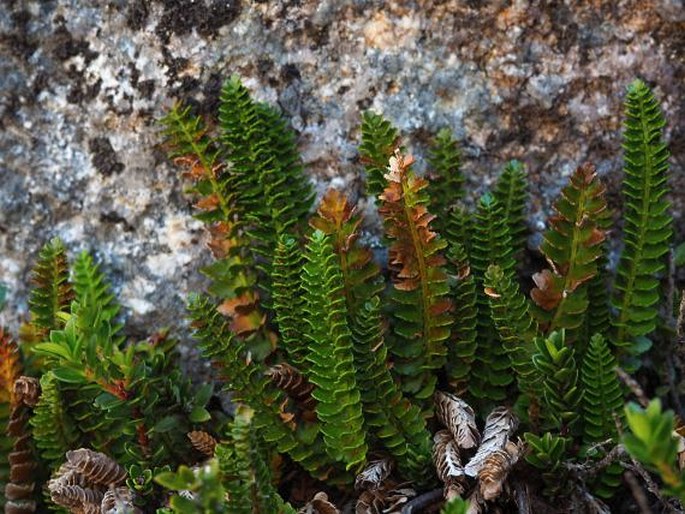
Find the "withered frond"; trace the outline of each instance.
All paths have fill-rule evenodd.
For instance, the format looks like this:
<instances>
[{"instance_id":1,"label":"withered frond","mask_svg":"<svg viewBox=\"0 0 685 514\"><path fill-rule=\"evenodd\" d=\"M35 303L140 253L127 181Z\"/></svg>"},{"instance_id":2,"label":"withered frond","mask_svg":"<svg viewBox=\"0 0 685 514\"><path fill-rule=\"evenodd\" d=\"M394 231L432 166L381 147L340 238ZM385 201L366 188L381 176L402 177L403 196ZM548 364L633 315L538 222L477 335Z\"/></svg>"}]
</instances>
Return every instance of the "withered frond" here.
<instances>
[{"instance_id":1,"label":"withered frond","mask_svg":"<svg viewBox=\"0 0 685 514\"><path fill-rule=\"evenodd\" d=\"M76 450L68 451L66 455L67 460L71 467L86 477L87 480L93 484L103 485L107 486L120 484L125 480L127 475L125 469L105 454L84 448L81 448Z\"/></svg>"},{"instance_id":2,"label":"withered frond","mask_svg":"<svg viewBox=\"0 0 685 514\"><path fill-rule=\"evenodd\" d=\"M316 405L316 401L311 394L314 387L300 371L294 367L286 363L282 363L273 366L268 370L267 375L275 386L283 391L296 402L297 406L304 411L311 411L315 409Z\"/></svg>"},{"instance_id":3,"label":"withered frond","mask_svg":"<svg viewBox=\"0 0 685 514\"><path fill-rule=\"evenodd\" d=\"M445 497L449 500L456 496L461 496L466 488L466 477L460 454L458 445L448 430L441 430L436 433L434 437L433 458L438 476L445 486Z\"/></svg>"},{"instance_id":4,"label":"withered frond","mask_svg":"<svg viewBox=\"0 0 685 514\"><path fill-rule=\"evenodd\" d=\"M337 507L329 501L327 494L323 492L318 492L310 502L297 512L300 514L341 514Z\"/></svg>"},{"instance_id":5,"label":"withered frond","mask_svg":"<svg viewBox=\"0 0 685 514\"><path fill-rule=\"evenodd\" d=\"M501 493L509 472L517 461L521 453L518 445L509 440L503 450L496 450L489 454L478 473L478 478L481 495L487 502L496 499Z\"/></svg>"},{"instance_id":6,"label":"withered frond","mask_svg":"<svg viewBox=\"0 0 685 514\"><path fill-rule=\"evenodd\" d=\"M369 462L365 468L357 475L355 482L355 489L362 490L379 489L390 475L392 471L393 465L392 461L387 458Z\"/></svg>"},{"instance_id":7,"label":"withered frond","mask_svg":"<svg viewBox=\"0 0 685 514\"><path fill-rule=\"evenodd\" d=\"M187 436L194 448L205 456L210 457L214 455L214 451L217 444L216 439L210 434L204 431L192 431L187 434Z\"/></svg>"},{"instance_id":8,"label":"withered frond","mask_svg":"<svg viewBox=\"0 0 685 514\"><path fill-rule=\"evenodd\" d=\"M459 448L468 449L477 447L480 441L480 436L476 424L474 411L467 403L451 393L436 391L435 396L436 414L437 418L448 430L454 439Z\"/></svg>"},{"instance_id":9,"label":"withered frond","mask_svg":"<svg viewBox=\"0 0 685 514\"><path fill-rule=\"evenodd\" d=\"M471 477L476 477L485 464L486 461L493 452L504 449L518 426L518 420L510 409L503 407L496 407L487 418L485 427L481 444L475 456L470 460L465 468L466 474Z\"/></svg>"}]
</instances>

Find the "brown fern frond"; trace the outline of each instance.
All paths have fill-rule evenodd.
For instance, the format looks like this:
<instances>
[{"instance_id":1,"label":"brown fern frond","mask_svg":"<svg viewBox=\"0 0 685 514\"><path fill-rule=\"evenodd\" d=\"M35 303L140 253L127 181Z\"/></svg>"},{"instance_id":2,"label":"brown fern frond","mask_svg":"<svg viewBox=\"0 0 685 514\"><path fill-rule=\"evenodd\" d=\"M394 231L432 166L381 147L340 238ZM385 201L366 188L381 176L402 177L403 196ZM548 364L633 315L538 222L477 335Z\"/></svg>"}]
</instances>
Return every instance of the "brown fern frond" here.
<instances>
[{"instance_id":1,"label":"brown fern frond","mask_svg":"<svg viewBox=\"0 0 685 514\"><path fill-rule=\"evenodd\" d=\"M186 435L195 449L207 457L211 457L214 455L214 451L218 441L210 434L204 431L191 431Z\"/></svg>"},{"instance_id":2,"label":"brown fern frond","mask_svg":"<svg viewBox=\"0 0 685 514\"><path fill-rule=\"evenodd\" d=\"M123 487L111 488L105 492L100 507L100 514L117 514L125 511L128 514L139 514L143 512L134 505L135 496L132 490L125 486Z\"/></svg>"},{"instance_id":3,"label":"brown fern frond","mask_svg":"<svg viewBox=\"0 0 685 514\"><path fill-rule=\"evenodd\" d=\"M466 477L458 446L449 430L441 430L436 433L434 437L433 458L439 479L444 483L445 491L444 495L448 501L457 496L461 496L466 488Z\"/></svg>"},{"instance_id":4,"label":"brown fern frond","mask_svg":"<svg viewBox=\"0 0 685 514\"><path fill-rule=\"evenodd\" d=\"M301 372L294 367L286 363L282 363L273 366L268 370L267 375L275 386L283 391L294 400L297 406L303 411L314 411L316 405L316 401L311 394L314 387Z\"/></svg>"},{"instance_id":5,"label":"brown fern frond","mask_svg":"<svg viewBox=\"0 0 685 514\"><path fill-rule=\"evenodd\" d=\"M105 454L84 448L79 449L66 452L67 461L72 468L81 474L92 484L109 486L121 484L126 478L126 472L124 468Z\"/></svg>"},{"instance_id":6,"label":"brown fern frond","mask_svg":"<svg viewBox=\"0 0 685 514\"><path fill-rule=\"evenodd\" d=\"M14 396L17 402L20 402L29 407L33 408L38 402L41 393L39 380L33 377L21 376L14 382Z\"/></svg>"},{"instance_id":7,"label":"brown fern frond","mask_svg":"<svg viewBox=\"0 0 685 514\"><path fill-rule=\"evenodd\" d=\"M363 491L358 498L355 507L355 514L379 514L398 513L402 510L403 506L416 496L416 491L409 487L405 487L401 486L385 486L378 489L371 489Z\"/></svg>"},{"instance_id":8,"label":"brown fern frond","mask_svg":"<svg viewBox=\"0 0 685 514\"><path fill-rule=\"evenodd\" d=\"M300 514L340 514L340 512L334 504L330 502L326 493L322 492L318 492L310 502L297 512Z\"/></svg>"},{"instance_id":9,"label":"brown fern frond","mask_svg":"<svg viewBox=\"0 0 685 514\"><path fill-rule=\"evenodd\" d=\"M435 396L436 413L437 419L448 429L460 449L468 449L477 447L480 441L480 435L477 428L475 420L475 414L473 410L467 403L451 393L436 391Z\"/></svg>"},{"instance_id":10,"label":"brown fern frond","mask_svg":"<svg viewBox=\"0 0 685 514\"><path fill-rule=\"evenodd\" d=\"M75 485L64 485L56 481L51 481L48 486L51 500L56 504L70 509L74 512L93 512L91 505L96 505L98 510L94 512L98 512L104 495L103 491L99 489L88 488Z\"/></svg>"},{"instance_id":11,"label":"brown fern frond","mask_svg":"<svg viewBox=\"0 0 685 514\"><path fill-rule=\"evenodd\" d=\"M391 459L386 458L369 462L365 468L358 474L355 480L355 490L364 490L379 489L387 479L392 471L393 463Z\"/></svg>"},{"instance_id":12,"label":"brown fern frond","mask_svg":"<svg viewBox=\"0 0 685 514\"><path fill-rule=\"evenodd\" d=\"M520 453L520 449L518 445L509 440L503 450L495 450L487 457L478 473L478 479L481 495L487 502L496 499L501 493L507 477L511 469L518 460Z\"/></svg>"},{"instance_id":13,"label":"brown fern frond","mask_svg":"<svg viewBox=\"0 0 685 514\"><path fill-rule=\"evenodd\" d=\"M487 418L482 440L481 444L475 455L468 463L465 468L465 474L471 477L476 477L485 464L490 455L497 451L504 450L510 438L518 427L518 420L511 410L505 407L496 407Z\"/></svg>"},{"instance_id":14,"label":"brown fern frond","mask_svg":"<svg viewBox=\"0 0 685 514\"><path fill-rule=\"evenodd\" d=\"M14 384L21 374L21 369L20 356L17 344L13 340L9 334L5 332L4 328L0 327L0 403L7 403L13 406L17 404L17 400L14 396Z\"/></svg>"}]
</instances>

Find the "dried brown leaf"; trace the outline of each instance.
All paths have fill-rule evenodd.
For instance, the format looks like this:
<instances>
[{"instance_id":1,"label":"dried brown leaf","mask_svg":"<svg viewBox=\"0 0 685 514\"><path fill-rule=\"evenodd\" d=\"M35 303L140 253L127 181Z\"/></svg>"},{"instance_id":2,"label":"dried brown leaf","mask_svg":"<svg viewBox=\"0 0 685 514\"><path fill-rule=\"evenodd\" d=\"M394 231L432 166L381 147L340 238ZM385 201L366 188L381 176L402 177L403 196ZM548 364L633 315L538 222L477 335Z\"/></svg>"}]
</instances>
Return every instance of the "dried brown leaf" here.
<instances>
[{"instance_id":1,"label":"dried brown leaf","mask_svg":"<svg viewBox=\"0 0 685 514\"><path fill-rule=\"evenodd\" d=\"M126 478L126 473L125 469L105 454L88 449L82 448L76 450L68 451L66 455L67 460L72 468L84 476L87 480L93 484L110 485L117 485L123 482Z\"/></svg>"},{"instance_id":2,"label":"dried brown leaf","mask_svg":"<svg viewBox=\"0 0 685 514\"><path fill-rule=\"evenodd\" d=\"M392 460L386 458L369 462L365 468L357 476L355 482L355 490L362 490L379 489L390 475L393 465Z\"/></svg>"},{"instance_id":3,"label":"dried brown leaf","mask_svg":"<svg viewBox=\"0 0 685 514\"><path fill-rule=\"evenodd\" d=\"M448 430L441 430L434 435L433 458L439 479L445 484L445 496L447 500L451 500L454 496L461 496L465 490L466 480L458 445L451 434Z\"/></svg>"},{"instance_id":4,"label":"dried brown leaf","mask_svg":"<svg viewBox=\"0 0 685 514\"><path fill-rule=\"evenodd\" d=\"M448 429L460 449L469 449L478 446L480 437L476 424L474 411L467 403L455 395L450 393L438 391L435 394L436 415L438 420Z\"/></svg>"},{"instance_id":5,"label":"dried brown leaf","mask_svg":"<svg viewBox=\"0 0 685 514\"><path fill-rule=\"evenodd\" d=\"M330 502L326 493L318 492L310 502L301 509L300 508L299 514L340 514L340 512L334 504Z\"/></svg>"},{"instance_id":6,"label":"dried brown leaf","mask_svg":"<svg viewBox=\"0 0 685 514\"><path fill-rule=\"evenodd\" d=\"M300 409L307 411L313 411L316 406L316 401L311 394L314 387L298 369L286 363L282 363L273 366L268 370L267 375L275 386L283 391L294 400Z\"/></svg>"},{"instance_id":7,"label":"dried brown leaf","mask_svg":"<svg viewBox=\"0 0 685 514\"><path fill-rule=\"evenodd\" d=\"M124 486L110 489L104 494L100 507L101 514L118 514L124 512L128 514L142 514L142 511L136 507L134 503L135 495L129 488Z\"/></svg>"},{"instance_id":8,"label":"dried brown leaf","mask_svg":"<svg viewBox=\"0 0 685 514\"><path fill-rule=\"evenodd\" d=\"M216 439L210 434L204 431L192 431L187 434L187 436L194 448L205 456L210 457L214 455L214 451L217 444Z\"/></svg>"},{"instance_id":9,"label":"dried brown leaf","mask_svg":"<svg viewBox=\"0 0 685 514\"><path fill-rule=\"evenodd\" d=\"M16 403L22 403L29 407L35 407L40 397L40 385L38 379L33 377L21 376L14 382L14 395Z\"/></svg>"},{"instance_id":10,"label":"dried brown leaf","mask_svg":"<svg viewBox=\"0 0 685 514\"><path fill-rule=\"evenodd\" d=\"M519 458L520 450L517 444L509 441L503 450L496 450L489 454L478 473L478 482L482 496L487 502L496 499L501 493L509 472Z\"/></svg>"},{"instance_id":11,"label":"dried brown leaf","mask_svg":"<svg viewBox=\"0 0 685 514\"><path fill-rule=\"evenodd\" d=\"M496 407L486 419L486 423L481 444L475 455L468 463L465 468L465 474L471 477L476 477L490 455L499 450L504 450L508 442L510 437L515 431L518 426L518 421L510 409L503 407Z\"/></svg>"}]
</instances>

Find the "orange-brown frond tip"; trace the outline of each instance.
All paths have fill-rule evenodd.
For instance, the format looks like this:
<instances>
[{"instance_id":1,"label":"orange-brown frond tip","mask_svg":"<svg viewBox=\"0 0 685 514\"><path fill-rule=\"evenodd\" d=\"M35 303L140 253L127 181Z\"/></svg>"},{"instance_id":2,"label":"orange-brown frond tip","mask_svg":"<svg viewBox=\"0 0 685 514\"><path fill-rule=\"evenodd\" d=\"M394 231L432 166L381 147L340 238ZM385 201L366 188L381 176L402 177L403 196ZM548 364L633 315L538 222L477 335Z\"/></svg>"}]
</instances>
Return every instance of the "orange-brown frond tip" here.
<instances>
[{"instance_id":1,"label":"orange-brown frond tip","mask_svg":"<svg viewBox=\"0 0 685 514\"><path fill-rule=\"evenodd\" d=\"M39 380L33 377L21 376L14 382L14 400L17 404L22 403L29 407L35 407L38 402L41 393Z\"/></svg>"},{"instance_id":2,"label":"orange-brown frond tip","mask_svg":"<svg viewBox=\"0 0 685 514\"><path fill-rule=\"evenodd\" d=\"M353 216L355 208L351 205L346 196L342 191L330 187L327 191L321 201L317 210L320 218L313 218L310 223L316 228L320 228L314 225L324 220L332 223L338 226L348 221ZM325 229L320 230L327 232Z\"/></svg>"},{"instance_id":3,"label":"orange-brown frond tip","mask_svg":"<svg viewBox=\"0 0 685 514\"><path fill-rule=\"evenodd\" d=\"M478 474L478 480L481 494L486 501L490 501L496 499L501 493L508 474L511 469L518 460L520 453L520 449L518 445L510 441L508 441L504 449L494 451L488 456Z\"/></svg>"},{"instance_id":4,"label":"orange-brown frond tip","mask_svg":"<svg viewBox=\"0 0 685 514\"><path fill-rule=\"evenodd\" d=\"M585 185L589 185L594 179L596 175L596 169L594 165L590 163L584 163L576 169L576 177Z\"/></svg>"},{"instance_id":5,"label":"orange-brown frond tip","mask_svg":"<svg viewBox=\"0 0 685 514\"><path fill-rule=\"evenodd\" d=\"M495 289L491 287L485 287L484 290L485 294L490 297L495 298L499 298L502 296L498 293L497 293Z\"/></svg>"},{"instance_id":6,"label":"orange-brown frond tip","mask_svg":"<svg viewBox=\"0 0 685 514\"><path fill-rule=\"evenodd\" d=\"M414 162L413 156L409 155L403 156L399 149L395 149L395 154L389 158L388 172L383 177L390 182L401 183L403 177L407 170Z\"/></svg>"},{"instance_id":7,"label":"orange-brown frond tip","mask_svg":"<svg viewBox=\"0 0 685 514\"><path fill-rule=\"evenodd\" d=\"M208 211L214 210L219 206L220 202L218 195L214 194L210 194L210 195L203 197L195 203L195 207L201 210Z\"/></svg>"},{"instance_id":8,"label":"orange-brown frond tip","mask_svg":"<svg viewBox=\"0 0 685 514\"><path fill-rule=\"evenodd\" d=\"M533 275L533 280L537 287L531 290L531 297L536 304L543 309L549 311L557 307L563 298L563 293L558 286L558 280L551 271L546 269Z\"/></svg>"},{"instance_id":9,"label":"orange-brown frond tip","mask_svg":"<svg viewBox=\"0 0 685 514\"><path fill-rule=\"evenodd\" d=\"M210 457L214 455L214 451L217 444L216 438L204 431L192 431L187 434L187 436L194 448L205 456Z\"/></svg>"}]
</instances>

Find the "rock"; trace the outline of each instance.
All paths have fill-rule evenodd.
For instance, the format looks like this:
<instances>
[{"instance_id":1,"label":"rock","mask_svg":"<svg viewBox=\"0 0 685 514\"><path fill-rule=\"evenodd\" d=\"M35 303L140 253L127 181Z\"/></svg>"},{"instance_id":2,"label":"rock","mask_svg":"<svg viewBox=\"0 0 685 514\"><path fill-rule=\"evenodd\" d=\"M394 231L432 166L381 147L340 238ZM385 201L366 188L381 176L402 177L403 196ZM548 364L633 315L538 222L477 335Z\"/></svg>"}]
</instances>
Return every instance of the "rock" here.
<instances>
[{"instance_id":1,"label":"rock","mask_svg":"<svg viewBox=\"0 0 685 514\"><path fill-rule=\"evenodd\" d=\"M176 99L193 102L203 114L214 114L223 78L238 72L257 97L279 105L292 120L307 168L320 195L333 182L348 189L355 198L361 193L356 148L361 110L371 108L382 112L406 133L408 145L420 158L432 133L448 125L463 142L468 186L477 194L491 183L506 160L516 157L527 164L532 179L531 228L539 231L547 209L573 167L591 159L608 182L612 207L620 207L620 121L624 87L637 75L654 85L669 119L667 134L672 143L676 213L682 212L685 190L682 167L685 160L684 25L681 2L589 2L570 7L561 3L452 1L373 2L361 0L330 1L160 0L5 0L0 18L0 280L8 287L8 306L0 317L14 329L26 311L28 272L41 245L55 234L61 236L73 254L84 248L94 252L119 292L134 334L148 333L162 326L180 327L186 294L205 285L198 268L209 260L201 224L193 219L177 170L164 158L157 121ZM372 202L363 202L372 234L377 229ZM682 239L685 220L677 213L677 228Z\"/></svg>"}]
</instances>

